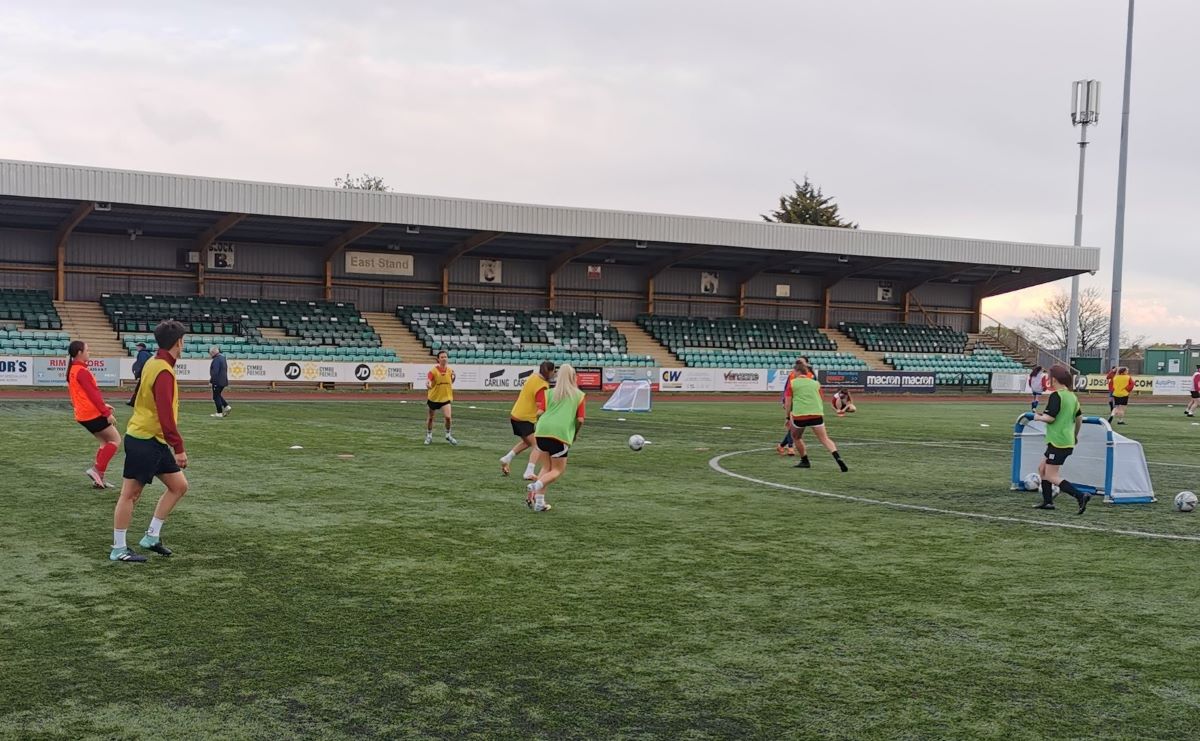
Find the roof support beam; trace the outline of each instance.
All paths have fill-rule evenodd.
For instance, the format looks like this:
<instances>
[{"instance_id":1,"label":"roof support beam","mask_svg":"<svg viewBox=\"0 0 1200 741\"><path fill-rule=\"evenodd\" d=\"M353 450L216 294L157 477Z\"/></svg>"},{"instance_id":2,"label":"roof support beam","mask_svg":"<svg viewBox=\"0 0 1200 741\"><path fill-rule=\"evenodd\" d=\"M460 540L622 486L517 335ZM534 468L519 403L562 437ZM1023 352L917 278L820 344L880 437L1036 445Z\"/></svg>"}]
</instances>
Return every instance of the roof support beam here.
<instances>
[{"instance_id":1,"label":"roof support beam","mask_svg":"<svg viewBox=\"0 0 1200 741\"><path fill-rule=\"evenodd\" d=\"M360 223L351 227L339 235L326 242L322 247L324 267L324 300L332 300L332 266L333 260L345 247L381 227L382 223Z\"/></svg>"},{"instance_id":2,"label":"roof support beam","mask_svg":"<svg viewBox=\"0 0 1200 741\"><path fill-rule=\"evenodd\" d=\"M646 269L646 278L651 281L668 268L681 262L702 256L717 249L717 246L698 245L680 251L670 256L661 259L649 265Z\"/></svg>"},{"instance_id":3,"label":"roof support beam","mask_svg":"<svg viewBox=\"0 0 1200 741\"><path fill-rule=\"evenodd\" d=\"M652 315L655 311L655 293L654 288L655 278L668 268L683 261L696 258L715 250L717 246L708 246L698 245L683 250L650 264L646 269L644 274L647 282L646 294L647 298L647 313Z\"/></svg>"},{"instance_id":4,"label":"roof support beam","mask_svg":"<svg viewBox=\"0 0 1200 741\"><path fill-rule=\"evenodd\" d=\"M65 282L65 270L67 243L72 232L93 210L96 205L92 202L80 202L59 226L55 233L56 272L55 293L56 300L66 301Z\"/></svg>"},{"instance_id":5,"label":"roof support beam","mask_svg":"<svg viewBox=\"0 0 1200 741\"><path fill-rule=\"evenodd\" d=\"M441 266L441 276L442 282L441 300L443 307L449 304L449 270L452 264L460 258L475 249L488 243L499 237L503 236L503 232L486 231L474 234L453 247L443 259Z\"/></svg>"},{"instance_id":6,"label":"roof support beam","mask_svg":"<svg viewBox=\"0 0 1200 741\"><path fill-rule=\"evenodd\" d=\"M205 272L209 250L212 244L223 234L246 218L247 214L229 213L224 216L198 236L192 250L198 252L199 258L197 265L197 293L200 297L205 295Z\"/></svg>"},{"instance_id":7,"label":"roof support beam","mask_svg":"<svg viewBox=\"0 0 1200 741\"><path fill-rule=\"evenodd\" d=\"M821 295L818 321L820 328L829 328L830 322L830 312L832 301L832 289L841 282L849 278L898 261L890 258L868 258L859 258L844 267L829 273L821 277Z\"/></svg>"},{"instance_id":8,"label":"roof support beam","mask_svg":"<svg viewBox=\"0 0 1200 741\"><path fill-rule=\"evenodd\" d=\"M898 286L901 303L901 323L908 323L911 305L913 298L912 294L915 290L931 281L950 277L977 266L973 264L955 263L947 263L902 283Z\"/></svg>"},{"instance_id":9,"label":"roof support beam","mask_svg":"<svg viewBox=\"0 0 1200 741\"><path fill-rule=\"evenodd\" d=\"M556 277L558 272L573 260L599 250L616 240L596 238L584 241L550 259L547 264L547 309L556 310Z\"/></svg>"}]
</instances>

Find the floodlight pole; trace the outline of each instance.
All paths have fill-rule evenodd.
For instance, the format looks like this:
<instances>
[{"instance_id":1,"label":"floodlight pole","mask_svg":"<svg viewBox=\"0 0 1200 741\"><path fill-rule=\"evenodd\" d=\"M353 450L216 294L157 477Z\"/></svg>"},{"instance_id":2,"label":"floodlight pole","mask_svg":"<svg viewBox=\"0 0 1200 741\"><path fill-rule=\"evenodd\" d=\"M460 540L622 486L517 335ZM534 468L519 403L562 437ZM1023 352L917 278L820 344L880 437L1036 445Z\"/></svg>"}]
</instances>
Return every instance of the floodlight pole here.
<instances>
[{"instance_id":1,"label":"floodlight pole","mask_svg":"<svg viewBox=\"0 0 1200 741\"><path fill-rule=\"evenodd\" d=\"M1082 238L1084 183L1088 125L1098 124L1100 82L1095 80L1081 80L1072 84L1072 124L1081 127L1077 192L1077 205L1075 217L1074 246L1079 247L1082 243ZM1071 356L1079 351L1080 309L1080 275L1073 275L1071 281L1071 289L1066 344L1067 363L1071 363Z\"/></svg>"},{"instance_id":2,"label":"floodlight pole","mask_svg":"<svg viewBox=\"0 0 1200 741\"><path fill-rule=\"evenodd\" d=\"M1109 343L1110 367L1119 365L1120 357L1120 322L1126 195L1132 56L1133 29L1135 0L1129 0L1128 13L1122 112L1114 248Z\"/></svg>"}]
</instances>

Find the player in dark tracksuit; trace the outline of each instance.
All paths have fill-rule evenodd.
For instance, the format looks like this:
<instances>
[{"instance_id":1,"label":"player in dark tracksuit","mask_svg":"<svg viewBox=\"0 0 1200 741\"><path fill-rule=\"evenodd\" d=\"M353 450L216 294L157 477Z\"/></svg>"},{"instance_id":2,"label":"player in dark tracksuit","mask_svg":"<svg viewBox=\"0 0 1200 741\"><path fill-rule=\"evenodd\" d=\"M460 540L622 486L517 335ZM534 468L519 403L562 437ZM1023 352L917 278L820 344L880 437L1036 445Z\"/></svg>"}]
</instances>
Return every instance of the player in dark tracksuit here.
<instances>
[{"instance_id":1,"label":"player in dark tracksuit","mask_svg":"<svg viewBox=\"0 0 1200 741\"><path fill-rule=\"evenodd\" d=\"M210 366L210 383L212 387L213 399L216 409L215 417L225 417L230 413L231 408L223 397L223 390L229 385L228 374L228 363L218 347L214 346L210 350L211 361Z\"/></svg>"}]
</instances>

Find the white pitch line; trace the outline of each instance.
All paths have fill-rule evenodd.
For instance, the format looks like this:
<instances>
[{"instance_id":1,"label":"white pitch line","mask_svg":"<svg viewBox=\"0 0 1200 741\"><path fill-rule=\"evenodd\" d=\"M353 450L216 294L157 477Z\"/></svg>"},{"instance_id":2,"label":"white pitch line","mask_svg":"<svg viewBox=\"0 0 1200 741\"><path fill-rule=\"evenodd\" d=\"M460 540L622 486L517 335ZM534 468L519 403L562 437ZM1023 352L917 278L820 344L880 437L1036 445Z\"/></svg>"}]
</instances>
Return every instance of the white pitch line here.
<instances>
[{"instance_id":1,"label":"white pitch line","mask_svg":"<svg viewBox=\"0 0 1200 741\"><path fill-rule=\"evenodd\" d=\"M840 444L847 446L892 445L909 445L931 447L961 449L966 446L975 451L1011 453L1011 447L1005 448L995 448L981 447L970 441L956 442L952 443L928 441L863 439L859 441L848 441ZM1200 469L1200 465L1169 462L1147 461L1148 465L1185 468L1195 468Z\"/></svg>"},{"instance_id":2,"label":"white pitch line","mask_svg":"<svg viewBox=\"0 0 1200 741\"><path fill-rule=\"evenodd\" d=\"M893 502L857 496L832 493L759 479L730 471L721 465L721 460L733 456L770 451L774 448L760 448L726 453L715 456L709 460L709 466L715 471L724 475L765 486L798 492L814 496L912 511L961 517L980 520L1011 523L1121 535L1150 539L1156 539L1200 542L1200 536L1180 535L1098 527L1089 525L1038 520L1025 518L958 511L923 505Z\"/></svg>"}]
</instances>

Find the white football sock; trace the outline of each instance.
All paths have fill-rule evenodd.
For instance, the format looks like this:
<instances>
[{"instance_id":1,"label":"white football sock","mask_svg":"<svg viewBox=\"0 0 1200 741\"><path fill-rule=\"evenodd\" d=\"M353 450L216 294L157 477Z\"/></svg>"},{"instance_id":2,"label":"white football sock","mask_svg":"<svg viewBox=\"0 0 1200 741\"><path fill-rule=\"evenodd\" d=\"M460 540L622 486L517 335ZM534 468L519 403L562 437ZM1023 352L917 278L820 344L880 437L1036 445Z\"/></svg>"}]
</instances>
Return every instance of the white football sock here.
<instances>
[{"instance_id":1,"label":"white football sock","mask_svg":"<svg viewBox=\"0 0 1200 741\"><path fill-rule=\"evenodd\" d=\"M113 534L113 549L119 549L127 547L126 540L126 530L118 530L114 529Z\"/></svg>"},{"instance_id":2,"label":"white football sock","mask_svg":"<svg viewBox=\"0 0 1200 741\"><path fill-rule=\"evenodd\" d=\"M514 460L516 453L511 450L501 458L502 463L509 464Z\"/></svg>"},{"instance_id":3,"label":"white football sock","mask_svg":"<svg viewBox=\"0 0 1200 741\"><path fill-rule=\"evenodd\" d=\"M152 537L159 537L164 521L154 516L151 521L147 533Z\"/></svg>"},{"instance_id":4,"label":"white football sock","mask_svg":"<svg viewBox=\"0 0 1200 741\"><path fill-rule=\"evenodd\" d=\"M534 463L528 463L525 470L525 475L532 475L535 471L536 467Z\"/></svg>"}]
</instances>

